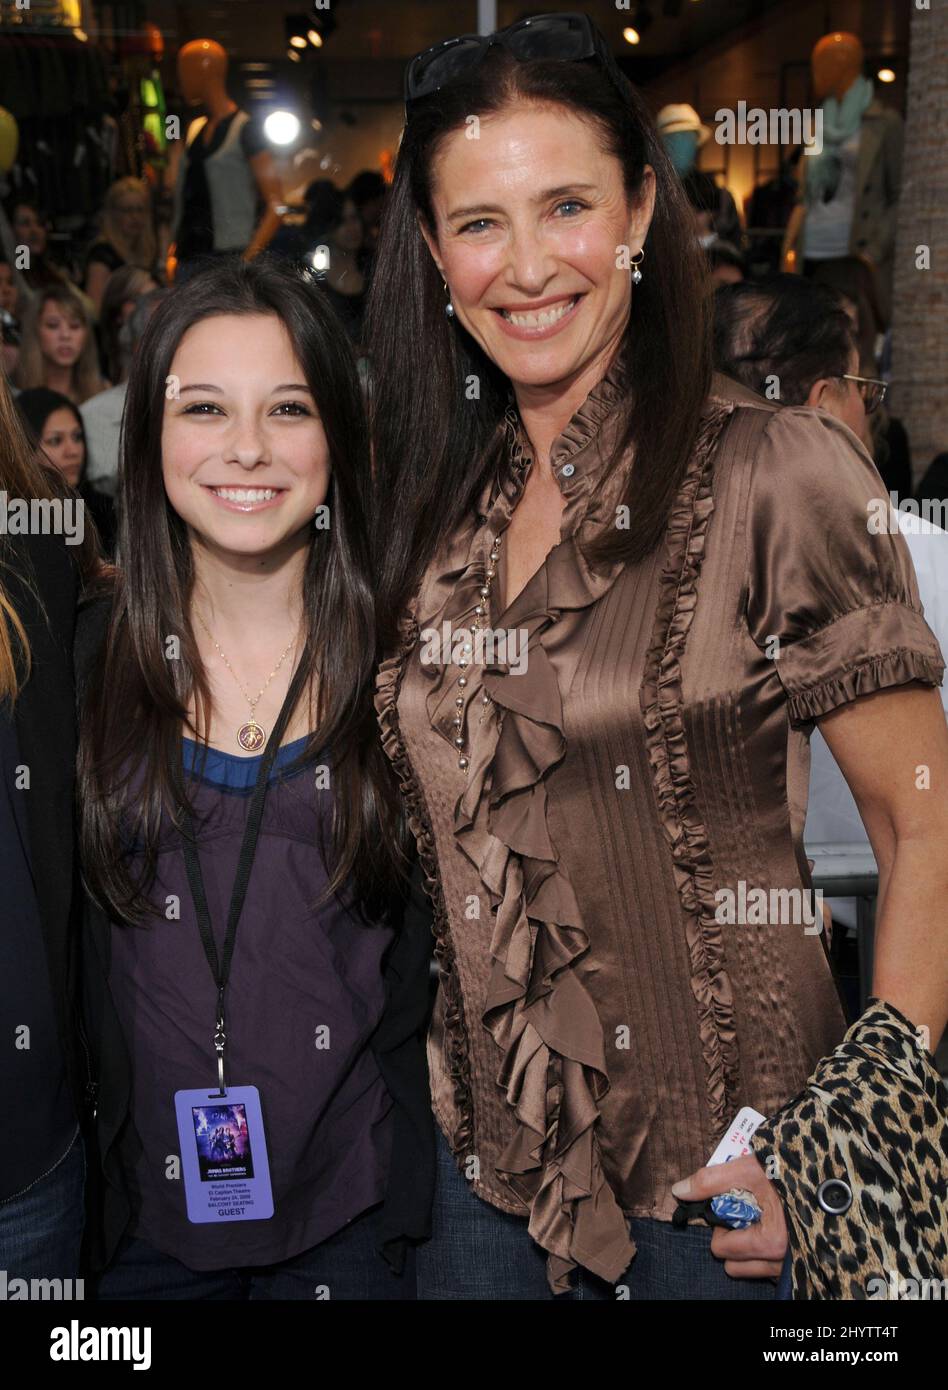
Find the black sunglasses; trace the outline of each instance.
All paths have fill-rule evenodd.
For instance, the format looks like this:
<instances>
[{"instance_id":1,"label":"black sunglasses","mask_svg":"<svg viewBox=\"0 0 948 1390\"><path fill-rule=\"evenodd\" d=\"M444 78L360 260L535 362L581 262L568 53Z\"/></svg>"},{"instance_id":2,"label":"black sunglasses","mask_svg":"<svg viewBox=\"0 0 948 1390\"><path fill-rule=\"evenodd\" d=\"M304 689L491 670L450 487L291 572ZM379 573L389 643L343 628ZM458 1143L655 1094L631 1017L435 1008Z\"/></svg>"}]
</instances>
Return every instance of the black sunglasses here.
<instances>
[{"instance_id":1,"label":"black sunglasses","mask_svg":"<svg viewBox=\"0 0 948 1390\"><path fill-rule=\"evenodd\" d=\"M604 37L588 16L576 13L536 15L489 35L463 35L440 42L412 58L406 68L404 91L406 115L410 114L413 104L459 81L474 71L492 46L499 45L511 52L518 61L545 60L578 61L593 59L603 67L624 99L629 99L629 85L619 69Z\"/></svg>"}]
</instances>

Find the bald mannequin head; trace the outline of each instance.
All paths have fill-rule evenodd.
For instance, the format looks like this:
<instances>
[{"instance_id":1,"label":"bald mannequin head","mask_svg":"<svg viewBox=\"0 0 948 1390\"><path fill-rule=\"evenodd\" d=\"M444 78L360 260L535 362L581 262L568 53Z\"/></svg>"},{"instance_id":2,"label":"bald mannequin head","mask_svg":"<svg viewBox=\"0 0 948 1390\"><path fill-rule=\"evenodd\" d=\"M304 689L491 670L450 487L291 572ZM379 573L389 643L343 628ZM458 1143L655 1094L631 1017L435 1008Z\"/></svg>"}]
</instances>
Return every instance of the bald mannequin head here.
<instances>
[{"instance_id":1,"label":"bald mannequin head","mask_svg":"<svg viewBox=\"0 0 948 1390\"><path fill-rule=\"evenodd\" d=\"M228 63L226 52L220 44L213 40L199 39L188 42L180 49L177 59L178 80L184 99L189 102L206 102L209 91L224 89L226 82Z\"/></svg>"},{"instance_id":2,"label":"bald mannequin head","mask_svg":"<svg viewBox=\"0 0 948 1390\"><path fill-rule=\"evenodd\" d=\"M833 32L821 38L814 47L811 57L811 64L815 96L820 103L831 95L840 101L856 79L862 72L865 55L861 40L854 34L843 32Z\"/></svg>"}]
</instances>

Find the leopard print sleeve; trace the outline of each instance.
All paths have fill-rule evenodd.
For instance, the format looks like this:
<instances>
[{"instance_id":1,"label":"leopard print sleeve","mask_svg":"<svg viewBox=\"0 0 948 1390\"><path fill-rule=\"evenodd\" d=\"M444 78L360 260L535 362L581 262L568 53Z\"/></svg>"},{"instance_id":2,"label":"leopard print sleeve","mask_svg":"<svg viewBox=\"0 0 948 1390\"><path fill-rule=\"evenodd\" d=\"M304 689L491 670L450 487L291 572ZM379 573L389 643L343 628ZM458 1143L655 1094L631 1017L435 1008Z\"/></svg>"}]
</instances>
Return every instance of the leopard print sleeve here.
<instances>
[{"instance_id":1,"label":"leopard print sleeve","mask_svg":"<svg viewBox=\"0 0 948 1390\"><path fill-rule=\"evenodd\" d=\"M948 1091L913 1024L889 1003L873 997L834 1052L821 1060L801 1093L753 1134L752 1147L782 1199L789 1235L794 1299L820 1300L945 1297L948 1291L948 1249Z\"/></svg>"}]
</instances>

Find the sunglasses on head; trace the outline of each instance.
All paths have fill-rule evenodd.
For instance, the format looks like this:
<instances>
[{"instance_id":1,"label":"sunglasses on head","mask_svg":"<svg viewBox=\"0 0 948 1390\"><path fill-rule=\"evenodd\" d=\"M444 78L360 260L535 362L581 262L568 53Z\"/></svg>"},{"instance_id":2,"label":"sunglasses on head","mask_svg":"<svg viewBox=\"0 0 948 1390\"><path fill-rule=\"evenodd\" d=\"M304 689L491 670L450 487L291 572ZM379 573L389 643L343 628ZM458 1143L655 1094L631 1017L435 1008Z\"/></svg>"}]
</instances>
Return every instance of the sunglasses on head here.
<instances>
[{"instance_id":1,"label":"sunglasses on head","mask_svg":"<svg viewBox=\"0 0 948 1390\"><path fill-rule=\"evenodd\" d=\"M465 35L442 41L412 58L406 70L404 91L406 114L410 115L414 104L467 77L475 70L491 47L502 46L519 61L544 60L574 61L593 60L603 67L624 99L628 99L629 87L619 69L603 35L587 16L575 13L534 16L487 36Z\"/></svg>"}]
</instances>

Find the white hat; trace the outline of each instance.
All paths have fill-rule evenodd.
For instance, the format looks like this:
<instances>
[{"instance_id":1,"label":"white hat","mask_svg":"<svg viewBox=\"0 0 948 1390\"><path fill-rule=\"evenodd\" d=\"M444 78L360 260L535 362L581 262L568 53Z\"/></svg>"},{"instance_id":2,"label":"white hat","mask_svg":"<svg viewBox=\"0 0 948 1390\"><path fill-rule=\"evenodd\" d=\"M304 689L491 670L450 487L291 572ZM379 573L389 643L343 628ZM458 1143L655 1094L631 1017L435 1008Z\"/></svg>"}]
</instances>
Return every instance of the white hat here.
<instances>
[{"instance_id":1,"label":"white hat","mask_svg":"<svg viewBox=\"0 0 948 1390\"><path fill-rule=\"evenodd\" d=\"M698 114L693 107L687 104L669 104L662 108L657 117L657 128L660 135L690 131L698 133L698 147L702 147L711 136L711 129L703 124Z\"/></svg>"}]
</instances>

